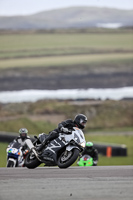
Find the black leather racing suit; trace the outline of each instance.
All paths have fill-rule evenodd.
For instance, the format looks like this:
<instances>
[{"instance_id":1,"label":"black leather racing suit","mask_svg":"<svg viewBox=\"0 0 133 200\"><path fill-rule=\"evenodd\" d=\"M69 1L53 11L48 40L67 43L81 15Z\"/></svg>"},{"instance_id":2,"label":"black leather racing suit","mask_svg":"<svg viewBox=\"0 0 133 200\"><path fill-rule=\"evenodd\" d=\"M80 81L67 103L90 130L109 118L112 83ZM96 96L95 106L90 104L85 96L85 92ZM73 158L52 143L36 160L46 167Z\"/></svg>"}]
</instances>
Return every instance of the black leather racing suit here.
<instances>
[{"instance_id":1,"label":"black leather racing suit","mask_svg":"<svg viewBox=\"0 0 133 200\"><path fill-rule=\"evenodd\" d=\"M58 137L60 132L61 132L61 128L64 127L64 128L68 128L68 130L73 130L73 126L74 128L76 126L73 120L69 119L68 119L64 121L62 121L62 122L58 124L58 128L54 129L53 131L49 132L49 134L45 141L45 142L49 141L48 142ZM67 133L65 134L69 134L71 133Z\"/></svg>"},{"instance_id":2,"label":"black leather racing suit","mask_svg":"<svg viewBox=\"0 0 133 200\"><path fill-rule=\"evenodd\" d=\"M64 128L68 128L68 130L73 130L73 126L74 128L76 126L73 120L69 119L68 119L64 121L62 121L62 122L58 124L58 128L57 128L50 132L49 133L45 140L44 140L38 149L38 151L41 151L46 144L55 139L58 137L59 137L59 133L61 132L61 128L64 127ZM64 133L67 134L71 134L69 131L68 133Z\"/></svg>"}]
</instances>

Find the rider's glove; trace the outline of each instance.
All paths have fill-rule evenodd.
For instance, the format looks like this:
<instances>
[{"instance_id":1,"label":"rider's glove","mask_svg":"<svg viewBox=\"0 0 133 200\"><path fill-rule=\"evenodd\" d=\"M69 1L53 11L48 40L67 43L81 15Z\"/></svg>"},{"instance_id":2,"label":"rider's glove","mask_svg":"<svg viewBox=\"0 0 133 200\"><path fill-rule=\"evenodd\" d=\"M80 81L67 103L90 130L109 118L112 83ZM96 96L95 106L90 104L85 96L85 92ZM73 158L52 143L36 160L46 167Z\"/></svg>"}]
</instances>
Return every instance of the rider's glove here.
<instances>
[{"instance_id":1,"label":"rider's glove","mask_svg":"<svg viewBox=\"0 0 133 200\"><path fill-rule=\"evenodd\" d=\"M68 128L62 127L61 130L62 132L67 133L69 132Z\"/></svg>"}]
</instances>

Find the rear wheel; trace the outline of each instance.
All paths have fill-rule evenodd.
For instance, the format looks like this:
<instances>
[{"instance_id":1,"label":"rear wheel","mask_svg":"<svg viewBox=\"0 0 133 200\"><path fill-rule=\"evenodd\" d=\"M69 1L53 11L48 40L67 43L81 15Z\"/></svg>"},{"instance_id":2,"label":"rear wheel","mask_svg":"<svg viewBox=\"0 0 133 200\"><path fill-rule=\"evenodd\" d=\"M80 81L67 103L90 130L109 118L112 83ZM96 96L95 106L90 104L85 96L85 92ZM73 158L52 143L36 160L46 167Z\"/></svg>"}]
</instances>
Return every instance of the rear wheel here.
<instances>
[{"instance_id":1,"label":"rear wheel","mask_svg":"<svg viewBox=\"0 0 133 200\"><path fill-rule=\"evenodd\" d=\"M33 169L39 166L41 163L36 157L33 152L29 152L26 156L24 166L26 166L28 168Z\"/></svg>"},{"instance_id":2,"label":"rear wheel","mask_svg":"<svg viewBox=\"0 0 133 200\"><path fill-rule=\"evenodd\" d=\"M66 151L61 154L58 159L58 162L57 163L59 168L66 168L70 166L75 162L79 155L79 150L77 149L73 149L70 151Z\"/></svg>"}]
</instances>

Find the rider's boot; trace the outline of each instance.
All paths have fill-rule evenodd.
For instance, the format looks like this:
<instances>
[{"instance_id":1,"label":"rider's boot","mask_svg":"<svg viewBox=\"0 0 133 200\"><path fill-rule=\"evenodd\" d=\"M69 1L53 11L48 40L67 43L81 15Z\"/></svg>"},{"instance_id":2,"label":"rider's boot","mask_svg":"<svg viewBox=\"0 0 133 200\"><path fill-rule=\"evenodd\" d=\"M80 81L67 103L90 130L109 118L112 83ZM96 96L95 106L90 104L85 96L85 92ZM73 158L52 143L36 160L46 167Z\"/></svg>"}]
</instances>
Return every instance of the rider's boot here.
<instances>
[{"instance_id":1,"label":"rider's boot","mask_svg":"<svg viewBox=\"0 0 133 200\"><path fill-rule=\"evenodd\" d=\"M43 141L41 145L37 148L38 153L41 152L45 145L48 144L48 141L44 140L46 141Z\"/></svg>"},{"instance_id":2,"label":"rider's boot","mask_svg":"<svg viewBox=\"0 0 133 200\"><path fill-rule=\"evenodd\" d=\"M52 140L58 137L58 135L59 135L57 131L54 131L50 132L48 136L46 138L38 148L38 150L37 148L38 152L41 152L45 145L47 144Z\"/></svg>"}]
</instances>

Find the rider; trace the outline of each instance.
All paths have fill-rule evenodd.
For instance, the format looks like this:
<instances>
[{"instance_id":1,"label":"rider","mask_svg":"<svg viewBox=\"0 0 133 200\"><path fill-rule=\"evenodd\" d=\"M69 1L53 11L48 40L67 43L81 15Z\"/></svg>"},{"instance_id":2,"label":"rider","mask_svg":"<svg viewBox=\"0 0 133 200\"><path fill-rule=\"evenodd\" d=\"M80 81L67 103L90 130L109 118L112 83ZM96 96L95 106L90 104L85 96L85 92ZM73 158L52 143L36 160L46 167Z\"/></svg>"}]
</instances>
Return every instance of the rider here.
<instances>
[{"instance_id":1,"label":"rider","mask_svg":"<svg viewBox=\"0 0 133 200\"><path fill-rule=\"evenodd\" d=\"M38 151L41 151L45 145L49 143L52 140L58 137L60 132L62 132L66 134L71 134L71 132L73 129L73 127L76 127L80 129L84 129L86 125L87 119L87 117L86 116L82 114L79 114L75 116L74 120L70 119L65 120L58 124L58 128L57 128L50 132L48 136L42 143L38 148Z\"/></svg>"},{"instance_id":2,"label":"rider","mask_svg":"<svg viewBox=\"0 0 133 200\"><path fill-rule=\"evenodd\" d=\"M31 141L30 137L28 135L27 137L28 131L26 128L21 128L19 131L19 136L12 141L8 146L9 147L7 148L12 147L13 144L17 142L20 144L21 144L23 153L24 153L24 152L27 148L26 141L29 140Z\"/></svg>"},{"instance_id":3,"label":"rider","mask_svg":"<svg viewBox=\"0 0 133 200\"><path fill-rule=\"evenodd\" d=\"M81 157L87 154L88 155L92 157L93 159L93 166L97 166L98 158L98 153L97 149L95 149L92 142L87 142L86 144L86 148L85 146L83 153L82 151Z\"/></svg>"}]
</instances>

